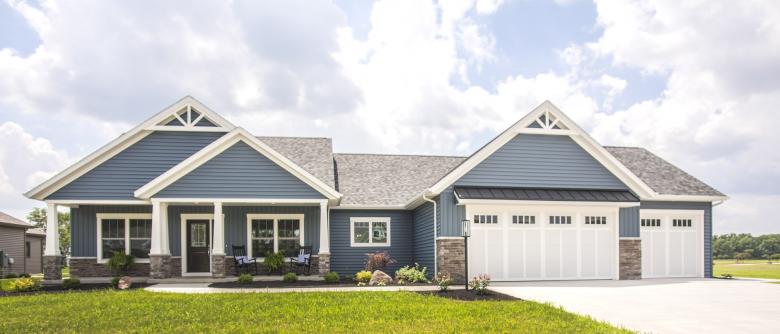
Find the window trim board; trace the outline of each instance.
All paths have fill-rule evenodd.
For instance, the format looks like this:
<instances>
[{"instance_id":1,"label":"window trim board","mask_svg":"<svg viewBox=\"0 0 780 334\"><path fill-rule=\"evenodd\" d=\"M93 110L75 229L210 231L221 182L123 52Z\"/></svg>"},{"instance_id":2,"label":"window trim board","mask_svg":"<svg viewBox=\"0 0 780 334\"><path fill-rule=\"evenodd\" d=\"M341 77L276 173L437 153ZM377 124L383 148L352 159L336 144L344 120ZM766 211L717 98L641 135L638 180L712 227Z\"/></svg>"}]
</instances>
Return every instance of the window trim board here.
<instances>
[{"instance_id":1,"label":"window trim board","mask_svg":"<svg viewBox=\"0 0 780 334\"><path fill-rule=\"evenodd\" d=\"M350 218L350 247L360 248L361 247L391 247L392 225L390 217L366 217L354 216ZM369 239L368 243L356 243L354 237L355 222L369 222ZM387 242L383 243L373 243L373 223L386 223L387 227Z\"/></svg>"},{"instance_id":2,"label":"window trim board","mask_svg":"<svg viewBox=\"0 0 780 334\"><path fill-rule=\"evenodd\" d=\"M103 259L102 244L102 219L123 219L125 226L124 232L125 250L126 254L130 254L130 236L129 221L132 219L145 219L152 220L152 213L96 213L96 246L97 250L96 255L96 259L97 263L107 263L109 259ZM149 263L149 258L136 258L135 263Z\"/></svg>"},{"instance_id":3,"label":"window trim board","mask_svg":"<svg viewBox=\"0 0 780 334\"><path fill-rule=\"evenodd\" d=\"M251 257L253 253L252 244L252 220L259 219L270 219L274 221L273 225L274 233L274 237L273 235L275 252L278 252L279 237L278 234L278 220L291 219L298 219L300 223L299 224L300 233L299 240L299 245L305 245L305 214L268 214L248 213L245 220L246 227L246 245L247 255ZM265 257L255 257L261 260Z\"/></svg>"}]
</instances>

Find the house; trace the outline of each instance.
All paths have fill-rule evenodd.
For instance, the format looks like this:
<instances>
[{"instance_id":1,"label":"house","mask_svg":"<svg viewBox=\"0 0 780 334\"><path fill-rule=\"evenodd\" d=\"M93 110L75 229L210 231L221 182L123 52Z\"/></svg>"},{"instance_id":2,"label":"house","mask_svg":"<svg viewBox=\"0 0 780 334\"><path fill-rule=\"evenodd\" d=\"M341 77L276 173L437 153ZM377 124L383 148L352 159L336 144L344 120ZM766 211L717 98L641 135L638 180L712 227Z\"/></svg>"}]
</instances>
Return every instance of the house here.
<instances>
[{"instance_id":1,"label":"house","mask_svg":"<svg viewBox=\"0 0 780 334\"><path fill-rule=\"evenodd\" d=\"M104 264L115 250L135 255L138 263L134 275L155 277L204 276L220 277L233 272L232 245L244 245L252 256L308 245L313 246L314 262L320 273L332 271L350 275L362 268L366 252L388 251L400 266L417 262L433 271L446 271L462 278L465 269L463 227L470 227L468 273L488 273L496 280L634 279L646 277L711 277L712 208L728 197L643 148L603 147L550 102L545 102L468 157L333 153L330 138L258 137L228 121L192 97L185 97L25 194L29 198L46 201L49 213L64 205L70 208L72 229L71 274L78 276L110 276ZM48 227L44 269L46 278L59 278L58 229ZM51 218L48 226L56 226L56 218Z\"/></svg>"},{"instance_id":2,"label":"house","mask_svg":"<svg viewBox=\"0 0 780 334\"><path fill-rule=\"evenodd\" d=\"M36 274L42 272L43 241L45 238L45 232L40 229L36 229L30 224L2 212L0 212L0 253L4 253L0 258L3 264L0 268L0 277L10 273L19 274L23 273Z\"/></svg>"}]
</instances>

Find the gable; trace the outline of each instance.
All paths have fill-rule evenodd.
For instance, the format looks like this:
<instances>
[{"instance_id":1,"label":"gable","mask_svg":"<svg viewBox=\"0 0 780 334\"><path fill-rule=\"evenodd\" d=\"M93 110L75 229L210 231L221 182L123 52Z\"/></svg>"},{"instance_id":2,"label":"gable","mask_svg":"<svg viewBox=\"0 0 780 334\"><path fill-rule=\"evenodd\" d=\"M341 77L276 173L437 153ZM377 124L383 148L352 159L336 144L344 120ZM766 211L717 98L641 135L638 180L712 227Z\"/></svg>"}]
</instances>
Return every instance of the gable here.
<instances>
[{"instance_id":1,"label":"gable","mask_svg":"<svg viewBox=\"0 0 780 334\"><path fill-rule=\"evenodd\" d=\"M224 134L216 132L209 132L155 131L92 169L48 196L47 200L67 199L104 200L135 200L134 191L216 140Z\"/></svg>"},{"instance_id":2,"label":"gable","mask_svg":"<svg viewBox=\"0 0 780 334\"><path fill-rule=\"evenodd\" d=\"M153 195L156 198L266 198L322 199L326 198L316 190L244 142L239 141Z\"/></svg>"},{"instance_id":3,"label":"gable","mask_svg":"<svg viewBox=\"0 0 780 334\"><path fill-rule=\"evenodd\" d=\"M517 187L589 189L616 189L625 190L629 188L569 136L553 135L519 134L495 151L456 181L454 185L465 186Z\"/></svg>"}]
</instances>

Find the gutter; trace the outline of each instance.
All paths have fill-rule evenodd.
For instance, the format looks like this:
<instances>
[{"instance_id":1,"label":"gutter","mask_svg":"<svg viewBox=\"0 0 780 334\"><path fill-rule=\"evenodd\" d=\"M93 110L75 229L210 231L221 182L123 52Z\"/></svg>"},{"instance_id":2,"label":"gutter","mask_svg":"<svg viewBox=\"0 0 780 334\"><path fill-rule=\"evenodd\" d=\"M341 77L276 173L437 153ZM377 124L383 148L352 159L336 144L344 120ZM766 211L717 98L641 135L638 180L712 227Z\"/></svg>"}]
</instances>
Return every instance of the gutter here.
<instances>
[{"instance_id":1,"label":"gutter","mask_svg":"<svg viewBox=\"0 0 780 334\"><path fill-rule=\"evenodd\" d=\"M437 238L438 234L437 227L437 203L433 200L426 197L426 193L422 193L422 199L428 202L433 203L433 226L434 256L434 276L438 275L437 256Z\"/></svg>"}]
</instances>

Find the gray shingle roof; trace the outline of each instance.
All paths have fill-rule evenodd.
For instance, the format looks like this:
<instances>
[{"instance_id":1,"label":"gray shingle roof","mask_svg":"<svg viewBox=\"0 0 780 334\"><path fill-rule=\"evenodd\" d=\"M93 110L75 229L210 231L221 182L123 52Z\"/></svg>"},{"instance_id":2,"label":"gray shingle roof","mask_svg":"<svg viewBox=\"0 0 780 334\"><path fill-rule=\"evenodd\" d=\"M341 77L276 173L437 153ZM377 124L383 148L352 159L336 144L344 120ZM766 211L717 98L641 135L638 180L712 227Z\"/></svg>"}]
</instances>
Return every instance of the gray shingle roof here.
<instances>
[{"instance_id":1,"label":"gray shingle roof","mask_svg":"<svg viewBox=\"0 0 780 334\"><path fill-rule=\"evenodd\" d=\"M2 212L0 212L0 224L17 226L22 227L28 228L32 227L32 225L26 222L16 218L12 216Z\"/></svg>"},{"instance_id":2,"label":"gray shingle roof","mask_svg":"<svg viewBox=\"0 0 780 334\"><path fill-rule=\"evenodd\" d=\"M402 205L434 183L463 161L466 157L403 155L354 154L334 154L338 176L338 190L343 196L342 205Z\"/></svg>"},{"instance_id":3,"label":"gray shingle roof","mask_svg":"<svg viewBox=\"0 0 780 334\"><path fill-rule=\"evenodd\" d=\"M292 161L317 178L330 186L335 188L335 182L333 162L332 141L330 138L281 137L268 137L258 136L257 138Z\"/></svg>"},{"instance_id":4,"label":"gray shingle roof","mask_svg":"<svg viewBox=\"0 0 780 334\"><path fill-rule=\"evenodd\" d=\"M46 235L46 233L44 229L40 228L31 228L26 231L27 236L28 235L45 237Z\"/></svg>"},{"instance_id":5,"label":"gray shingle roof","mask_svg":"<svg viewBox=\"0 0 780 334\"><path fill-rule=\"evenodd\" d=\"M628 169L637 176L656 192L660 194L669 195L694 195L717 196L725 196L720 192L677 167L643 148L633 147L614 147L606 146L605 149L610 153Z\"/></svg>"}]
</instances>

